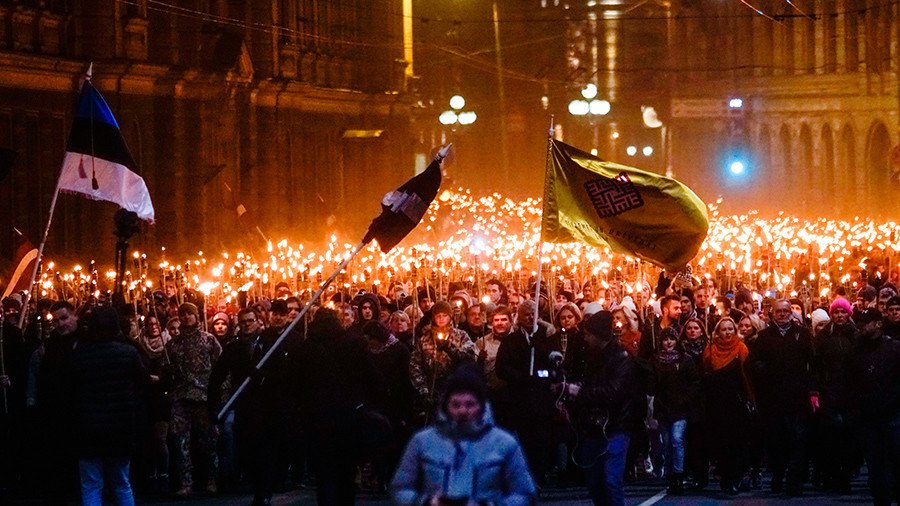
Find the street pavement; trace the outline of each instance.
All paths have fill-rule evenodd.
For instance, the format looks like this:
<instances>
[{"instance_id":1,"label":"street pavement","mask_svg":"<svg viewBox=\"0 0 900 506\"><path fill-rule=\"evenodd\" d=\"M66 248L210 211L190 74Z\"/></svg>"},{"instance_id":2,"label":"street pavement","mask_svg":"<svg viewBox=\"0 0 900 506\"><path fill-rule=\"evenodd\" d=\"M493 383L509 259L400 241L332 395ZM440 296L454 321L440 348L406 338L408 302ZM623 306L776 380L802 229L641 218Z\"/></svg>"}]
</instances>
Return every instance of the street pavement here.
<instances>
[{"instance_id":1,"label":"street pavement","mask_svg":"<svg viewBox=\"0 0 900 506\"><path fill-rule=\"evenodd\" d=\"M711 484L705 491L676 497L665 495L665 480L657 479L644 480L626 486L627 505L648 506L686 505L703 506L727 503L737 506L753 506L788 503L795 505L829 505L870 504L871 500L864 475L853 481L852 495L837 496L826 494L807 485L805 494L798 498L787 498L782 495L774 495L766 492L769 485L765 482L763 488L731 497L720 492L717 486ZM192 499L190 501L144 500L138 503L158 506L247 506L252 498L248 495L235 495ZM592 504L584 487L570 489L550 489L542 493L539 503L544 504L564 504L576 506L587 506ZM316 505L314 490L299 490L276 496L272 503L277 506L297 506ZM392 504L385 495L360 494L356 504L386 506Z\"/></svg>"}]
</instances>

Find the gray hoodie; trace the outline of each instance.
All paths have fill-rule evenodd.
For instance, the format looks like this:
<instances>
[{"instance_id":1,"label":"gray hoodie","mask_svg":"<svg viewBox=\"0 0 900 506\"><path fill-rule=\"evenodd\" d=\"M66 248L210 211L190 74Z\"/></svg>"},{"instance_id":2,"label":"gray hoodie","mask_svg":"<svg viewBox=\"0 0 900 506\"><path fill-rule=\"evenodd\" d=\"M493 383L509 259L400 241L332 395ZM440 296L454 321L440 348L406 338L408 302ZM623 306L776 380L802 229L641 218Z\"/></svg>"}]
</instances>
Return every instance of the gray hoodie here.
<instances>
[{"instance_id":1,"label":"gray hoodie","mask_svg":"<svg viewBox=\"0 0 900 506\"><path fill-rule=\"evenodd\" d=\"M391 485L391 492L395 504L417 506L436 496L500 505L527 505L532 503L537 491L519 443L511 434L495 426L490 406L487 403L480 425L465 430L451 423L443 409L439 411L436 425L424 429L415 434L407 446Z\"/></svg>"}]
</instances>

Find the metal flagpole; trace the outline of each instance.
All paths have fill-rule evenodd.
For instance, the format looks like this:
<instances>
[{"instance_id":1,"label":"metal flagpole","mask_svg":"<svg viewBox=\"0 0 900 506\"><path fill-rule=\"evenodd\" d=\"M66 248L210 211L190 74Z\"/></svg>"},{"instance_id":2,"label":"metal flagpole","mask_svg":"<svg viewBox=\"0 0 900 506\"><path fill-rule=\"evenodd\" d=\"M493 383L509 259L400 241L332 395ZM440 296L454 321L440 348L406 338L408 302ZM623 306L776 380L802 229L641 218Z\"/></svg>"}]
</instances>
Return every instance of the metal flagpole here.
<instances>
[{"instance_id":1,"label":"metal flagpole","mask_svg":"<svg viewBox=\"0 0 900 506\"><path fill-rule=\"evenodd\" d=\"M535 300L536 304L533 331L536 334L538 327L540 299L540 289L542 278L543 233L542 225L539 234L538 266L537 270L535 292ZM551 153L554 128L554 116L550 117L550 127L548 131L547 153L545 165L545 187L543 207L546 209L546 191L547 173L549 172L552 153ZM543 224L543 215L541 222Z\"/></svg>"},{"instance_id":2,"label":"metal flagpole","mask_svg":"<svg viewBox=\"0 0 900 506\"><path fill-rule=\"evenodd\" d=\"M366 242L360 242L351 253L326 280L315 294L311 297L309 301L295 318L282 332L278 339L277 339L255 367L255 371L260 371L297 324L297 323L303 319L314 301L316 301L339 274L346 268L349 263L361 250L365 246ZM237 399L249 385L251 378L248 376L230 398L219 412L217 416L217 420L222 420L227 412L229 411Z\"/></svg>"}]
</instances>

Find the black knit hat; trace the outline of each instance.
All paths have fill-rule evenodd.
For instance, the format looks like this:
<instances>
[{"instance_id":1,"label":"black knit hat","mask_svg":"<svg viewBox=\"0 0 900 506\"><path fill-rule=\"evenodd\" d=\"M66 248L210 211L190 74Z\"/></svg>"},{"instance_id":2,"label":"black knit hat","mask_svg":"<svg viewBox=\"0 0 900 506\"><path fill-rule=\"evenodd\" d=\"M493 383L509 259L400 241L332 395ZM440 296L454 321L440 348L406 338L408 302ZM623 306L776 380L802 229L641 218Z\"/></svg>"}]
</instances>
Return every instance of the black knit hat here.
<instances>
[{"instance_id":1,"label":"black knit hat","mask_svg":"<svg viewBox=\"0 0 900 506\"><path fill-rule=\"evenodd\" d=\"M882 321L882 316L881 312L877 309L873 308L869 308L858 313L853 316L853 320L860 328L871 322Z\"/></svg>"},{"instance_id":2,"label":"black knit hat","mask_svg":"<svg viewBox=\"0 0 900 506\"><path fill-rule=\"evenodd\" d=\"M451 375L447 381L444 397L446 406L446 401L452 394L462 392L472 393L483 406L487 396L487 389L485 380L482 372L474 364L464 363L459 366Z\"/></svg>"},{"instance_id":3,"label":"black knit hat","mask_svg":"<svg viewBox=\"0 0 900 506\"><path fill-rule=\"evenodd\" d=\"M583 325L584 331L600 338L601 341L612 340L614 336L612 329L612 314L608 311L601 311L591 315L591 316L586 319Z\"/></svg>"}]
</instances>

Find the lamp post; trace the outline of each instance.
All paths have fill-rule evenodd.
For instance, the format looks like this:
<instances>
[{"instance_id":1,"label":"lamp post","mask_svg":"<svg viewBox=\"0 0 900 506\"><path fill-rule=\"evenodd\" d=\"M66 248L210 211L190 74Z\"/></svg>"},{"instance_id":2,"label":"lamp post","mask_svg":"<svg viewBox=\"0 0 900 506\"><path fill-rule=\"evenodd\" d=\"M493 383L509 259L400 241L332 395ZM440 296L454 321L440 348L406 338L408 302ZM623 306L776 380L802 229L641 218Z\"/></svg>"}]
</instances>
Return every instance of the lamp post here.
<instances>
[{"instance_id":1,"label":"lamp post","mask_svg":"<svg viewBox=\"0 0 900 506\"><path fill-rule=\"evenodd\" d=\"M587 118L592 127L593 135L593 145L595 150L598 149L600 141L599 126L598 122L601 116L605 116L611 112L611 105L609 101L597 98L598 92L597 86L592 83L588 83L581 91L582 99L576 99L571 101L568 105L568 112L574 116ZM611 135L610 142L610 156L615 148L615 135Z\"/></svg>"},{"instance_id":2,"label":"lamp post","mask_svg":"<svg viewBox=\"0 0 900 506\"><path fill-rule=\"evenodd\" d=\"M465 126L473 124L477 119L477 114L473 111L464 111L466 104L465 98L459 95L454 95L449 101L450 109L444 111L440 114L438 119L442 125L453 127L455 129L454 125L460 125Z\"/></svg>"}]
</instances>

